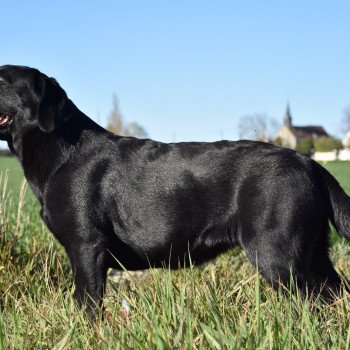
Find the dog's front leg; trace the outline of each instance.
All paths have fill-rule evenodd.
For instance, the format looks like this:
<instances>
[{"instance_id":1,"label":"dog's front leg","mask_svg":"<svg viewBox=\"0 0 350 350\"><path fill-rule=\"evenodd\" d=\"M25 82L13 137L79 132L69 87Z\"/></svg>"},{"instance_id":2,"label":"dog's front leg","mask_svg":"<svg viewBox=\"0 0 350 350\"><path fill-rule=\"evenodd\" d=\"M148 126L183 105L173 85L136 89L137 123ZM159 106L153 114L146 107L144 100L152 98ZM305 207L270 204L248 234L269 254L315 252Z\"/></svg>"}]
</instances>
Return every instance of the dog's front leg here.
<instances>
[{"instance_id":1,"label":"dog's front leg","mask_svg":"<svg viewBox=\"0 0 350 350\"><path fill-rule=\"evenodd\" d=\"M86 307L86 310L91 317L95 319L95 314L101 306L105 289L107 272L106 255L106 250L103 244L99 242L78 242L71 246L67 251L73 271L75 280L75 297L80 307Z\"/></svg>"}]
</instances>

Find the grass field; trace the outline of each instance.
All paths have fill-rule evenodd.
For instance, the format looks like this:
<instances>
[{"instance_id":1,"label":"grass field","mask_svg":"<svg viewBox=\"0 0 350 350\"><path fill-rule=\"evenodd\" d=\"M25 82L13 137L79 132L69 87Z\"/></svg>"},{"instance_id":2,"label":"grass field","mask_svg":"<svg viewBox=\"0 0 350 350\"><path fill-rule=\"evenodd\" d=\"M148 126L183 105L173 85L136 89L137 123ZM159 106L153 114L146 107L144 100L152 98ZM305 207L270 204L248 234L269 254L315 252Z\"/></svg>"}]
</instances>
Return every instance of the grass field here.
<instances>
[{"instance_id":1,"label":"grass field","mask_svg":"<svg viewBox=\"0 0 350 350\"><path fill-rule=\"evenodd\" d=\"M343 298L331 307L325 307L312 313L308 304L302 304L299 299L288 298L283 294L272 291L247 261L241 250L237 248L204 267L176 271L154 270L140 277L127 276L119 285L109 282L106 300L106 319L92 326L77 308L72 298L73 288L69 264L64 252L39 219L39 207L29 190L21 189L22 173L14 158L0 158L0 170L10 169L5 176L3 171L0 187L0 349L193 349L350 349L350 300ZM338 268L350 278L350 246L332 232L332 258ZM342 184L350 194L350 163L336 162L325 165ZM130 317L124 317L121 312L121 302L124 298L131 306ZM7 190L3 191L5 181L8 176Z\"/></svg>"}]
</instances>

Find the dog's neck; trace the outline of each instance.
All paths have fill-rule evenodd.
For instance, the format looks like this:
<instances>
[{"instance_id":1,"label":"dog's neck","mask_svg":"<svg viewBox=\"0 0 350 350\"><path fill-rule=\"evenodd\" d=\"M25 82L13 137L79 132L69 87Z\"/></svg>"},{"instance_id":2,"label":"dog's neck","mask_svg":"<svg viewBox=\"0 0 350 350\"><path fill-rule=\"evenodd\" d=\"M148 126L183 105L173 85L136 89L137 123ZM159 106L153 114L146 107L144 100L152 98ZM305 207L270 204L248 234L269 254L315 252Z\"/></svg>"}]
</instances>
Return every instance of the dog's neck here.
<instances>
[{"instance_id":1,"label":"dog's neck","mask_svg":"<svg viewBox=\"0 0 350 350\"><path fill-rule=\"evenodd\" d=\"M39 201L43 204L42 200L47 182L52 175L64 164L71 158L78 148L82 140L90 137L92 133L107 132L78 110L74 116L65 125L51 133L47 133L43 132L38 128L33 129L25 135L20 143L13 142L9 142L9 147L21 163L26 178L29 184Z\"/></svg>"}]
</instances>

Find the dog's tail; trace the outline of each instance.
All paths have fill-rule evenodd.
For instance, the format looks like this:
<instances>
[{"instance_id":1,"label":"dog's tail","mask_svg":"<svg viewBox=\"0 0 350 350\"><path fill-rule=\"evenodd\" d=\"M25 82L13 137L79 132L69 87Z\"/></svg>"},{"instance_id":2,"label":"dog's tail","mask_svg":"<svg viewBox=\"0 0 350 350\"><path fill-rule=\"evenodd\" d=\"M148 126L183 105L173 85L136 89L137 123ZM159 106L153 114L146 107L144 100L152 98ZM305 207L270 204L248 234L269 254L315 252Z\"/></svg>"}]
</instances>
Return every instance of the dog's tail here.
<instances>
[{"instance_id":1,"label":"dog's tail","mask_svg":"<svg viewBox=\"0 0 350 350\"><path fill-rule=\"evenodd\" d=\"M350 241L350 198L344 191L336 179L324 168L318 163L314 162L316 169L317 174L322 187L324 196L327 204L328 216L331 222L337 231L337 232Z\"/></svg>"}]
</instances>

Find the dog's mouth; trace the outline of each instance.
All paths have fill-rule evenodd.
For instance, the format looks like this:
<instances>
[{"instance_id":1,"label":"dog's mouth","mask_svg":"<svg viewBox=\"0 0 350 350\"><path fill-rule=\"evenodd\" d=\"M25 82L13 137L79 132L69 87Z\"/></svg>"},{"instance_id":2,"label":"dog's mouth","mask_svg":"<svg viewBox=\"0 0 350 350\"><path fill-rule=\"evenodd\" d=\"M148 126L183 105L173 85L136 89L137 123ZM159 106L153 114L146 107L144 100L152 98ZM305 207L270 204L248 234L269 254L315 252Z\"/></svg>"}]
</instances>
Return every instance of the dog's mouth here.
<instances>
[{"instance_id":1,"label":"dog's mouth","mask_svg":"<svg viewBox=\"0 0 350 350\"><path fill-rule=\"evenodd\" d=\"M8 125L12 122L13 118L13 116L9 114L1 114L0 117L0 127L4 127Z\"/></svg>"}]
</instances>

